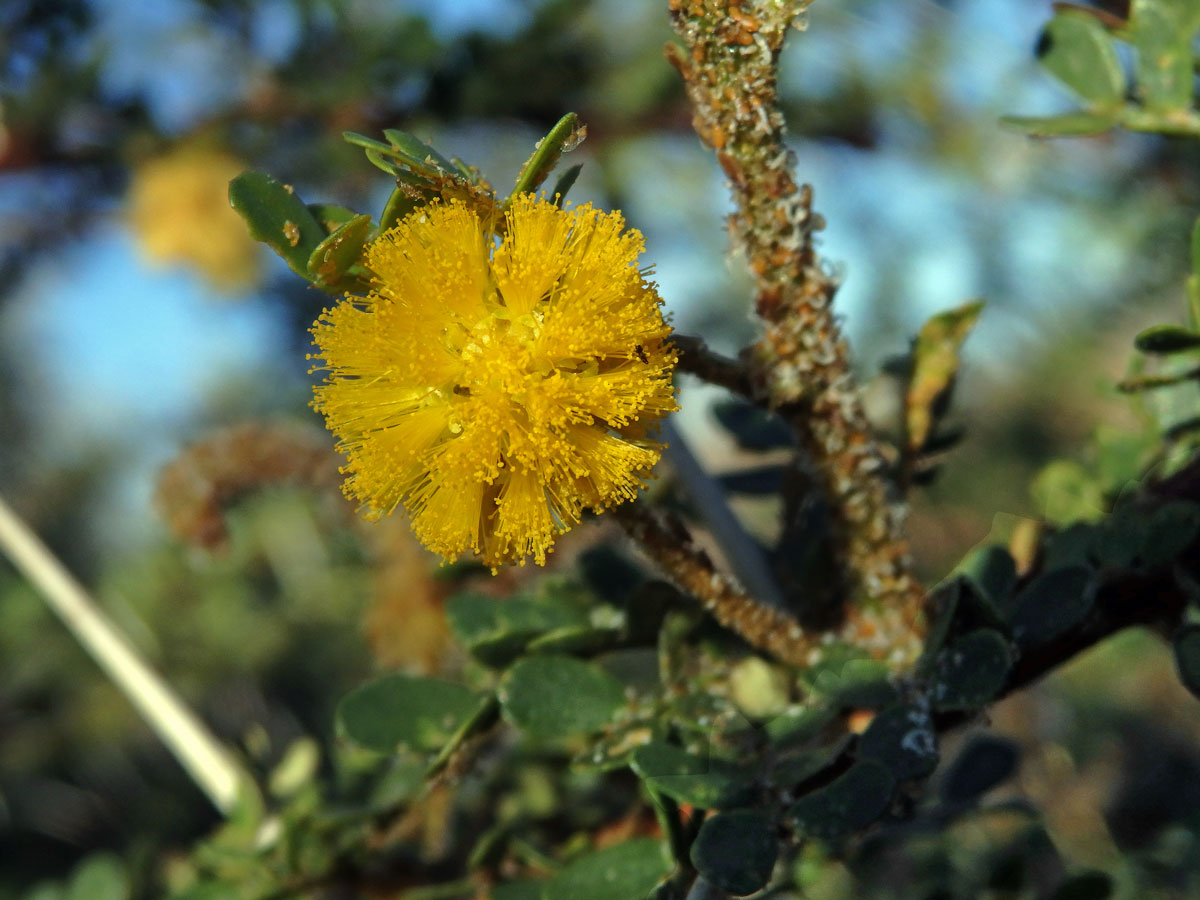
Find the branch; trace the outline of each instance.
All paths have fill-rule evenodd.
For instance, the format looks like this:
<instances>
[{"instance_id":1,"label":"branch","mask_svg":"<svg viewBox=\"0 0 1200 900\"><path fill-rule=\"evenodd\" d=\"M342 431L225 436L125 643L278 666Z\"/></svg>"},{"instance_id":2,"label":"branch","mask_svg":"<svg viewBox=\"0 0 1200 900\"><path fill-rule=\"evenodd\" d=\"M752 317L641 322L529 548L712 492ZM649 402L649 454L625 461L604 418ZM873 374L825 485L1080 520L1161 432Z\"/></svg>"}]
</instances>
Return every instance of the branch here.
<instances>
[{"instance_id":1,"label":"branch","mask_svg":"<svg viewBox=\"0 0 1200 900\"><path fill-rule=\"evenodd\" d=\"M676 334L670 339L680 354L677 368L708 382L725 388L752 401L756 399L750 372L742 362L711 351L700 337Z\"/></svg>"},{"instance_id":2,"label":"branch","mask_svg":"<svg viewBox=\"0 0 1200 900\"><path fill-rule=\"evenodd\" d=\"M243 788L253 784L252 779L166 682L143 661L131 644L23 521L0 498L0 548L43 596L46 602L105 673L114 682L218 810L227 816L232 812Z\"/></svg>"},{"instance_id":3,"label":"branch","mask_svg":"<svg viewBox=\"0 0 1200 900\"><path fill-rule=\"evenodd\" d=\"M756 283L755 306L767 329L752 358L756 383L772 406L788 413L834 515L832 538L852 596L864 600L863 615L875 616L887 608L900 609L899 630L889 635L900 667L912 662L921 646L920 610L924 592L910 571L907 545L902 536L903 508L891 498L883 456L871 432L852 371L848 349L831 307L838 285L814 249L813 235L823 224L812 208L812 190L794 179L776 87L777 65L785 34L807 5L804 0L747 6L698 0L671 0L673 25L684 46L668 45L667 58L680 72L694 110L693 124L701 139L713 149L729 181L737 209L730 219L731 241L743 252Z\"/></svg>"}]
</instances>

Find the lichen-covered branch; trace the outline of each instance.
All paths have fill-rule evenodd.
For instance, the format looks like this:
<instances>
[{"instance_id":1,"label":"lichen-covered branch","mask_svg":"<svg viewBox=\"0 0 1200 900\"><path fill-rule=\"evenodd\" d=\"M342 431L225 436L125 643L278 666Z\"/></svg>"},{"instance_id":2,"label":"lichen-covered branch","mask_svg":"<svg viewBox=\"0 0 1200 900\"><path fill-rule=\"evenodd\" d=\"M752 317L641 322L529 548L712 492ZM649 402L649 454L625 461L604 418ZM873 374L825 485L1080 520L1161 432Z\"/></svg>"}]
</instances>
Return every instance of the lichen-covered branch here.
<instances>
[{"instance_id":1,"label":"lichen-covered branch","mask_svg":"<svg viewBox=\"0 0 1200 900\"><path fill-rule=\"evenodd\" d=\"M667 57L681 73L694 111L694 125L701 139L714 150L731 187L737 208L728 221L734 246L742 252L756 281L755 307L766 329L751 358L758 389L773 406L788 414L836 515L833 538L840 552L849 593L861 614L876 618L886 610L899 611L899 630L891 635L890 654L907 663L920 651L919 617L924 592L910 573L907 546L902 536L903 511L890 497L879 449L871 435L851 369L848 349L831 307L838 285L813 248L813 235L821 226L820 217L812 211L812 189L795 181L776 89L777 63L785 35L808 5L807 1L746 3L738 0L671 0L672 23L683 44L668 46Z\"/></svg>"},{"instance_id":2,"label":"lichen-covered branch","mask_svg":"<svg viewBox=\"0 0 1200 900\"><path fill-rule=\"evenodd\" d=\"M793 665L812 665L820 659L822 648L837 642L847 642L881 656L896 652L890 637L905 625L897 608L884 608L871 617L851 609L840 628L834 632L808 632L788 613L759 601L745 592L736 581L718 571L705 551L695 544L689 531L679 520L637 503L619 507L616 514L624 529L646 555L681 589L695 597L718 622L738 634L753 646Z\"/></svg>"}]
</instances>

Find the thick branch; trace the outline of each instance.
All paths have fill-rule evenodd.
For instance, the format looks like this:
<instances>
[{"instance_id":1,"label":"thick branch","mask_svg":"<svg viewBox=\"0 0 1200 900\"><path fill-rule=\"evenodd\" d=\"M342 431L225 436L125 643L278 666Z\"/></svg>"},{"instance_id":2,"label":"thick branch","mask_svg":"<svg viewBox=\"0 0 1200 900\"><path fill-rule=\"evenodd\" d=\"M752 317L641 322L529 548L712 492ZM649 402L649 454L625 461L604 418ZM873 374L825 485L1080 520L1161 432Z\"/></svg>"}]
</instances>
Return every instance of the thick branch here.
<instances>
[{"instance_id":1,"label":"thick branch","mask_svg":"<svg viewBox=\"0 0 1200 900\"><path fill-rule=\"evenodd\" d=\"M704 142L713 148L730 184L737 210L730 218L731 239L744 254L756 282L756 308L767 329L753 356L756 380L771 404L789 414L835 516L832 533L851 596L864 604L861 614L874 617L886 609L900 609L899 630L889 636L902 664L915 658L921 645L919 618L923 590L910 573L907 546L902 536L903 510L890 498L882 455L871 434L851 369L848 350L831 307L838 285L814 250L813 235L822 225L812 208L812 189L797 184L791 170L792 157L784 142L784 125L776 88L777 61L786 33L807 2L748 5L737 0L671 0L672 21L684 47L668 46L668 58L682 74L694 111L693 125Z\"/></svg>"}]
</instances>

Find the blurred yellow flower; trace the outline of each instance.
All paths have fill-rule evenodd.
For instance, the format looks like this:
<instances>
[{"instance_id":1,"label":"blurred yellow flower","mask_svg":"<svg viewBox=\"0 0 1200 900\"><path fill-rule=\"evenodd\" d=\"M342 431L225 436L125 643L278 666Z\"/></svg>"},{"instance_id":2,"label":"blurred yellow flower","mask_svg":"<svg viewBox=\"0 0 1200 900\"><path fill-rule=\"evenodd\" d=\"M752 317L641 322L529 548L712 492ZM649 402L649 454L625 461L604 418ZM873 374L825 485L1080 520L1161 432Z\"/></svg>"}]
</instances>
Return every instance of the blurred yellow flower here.
<instances>
[{"instance_id":1,"label":"blurred yellow flower","mask_svg":"<svg viewBox=\"0 0 1200 900\"><path fill-rule=\"evenodd\" d=\"M623 217L586 206L565 210L546 200L522 194L507 212L503 234L459 202L436 203L415 212L369 245L362 262L373 273L373 290L324 311L312 329L327 376L314 401L347 458L345 490L374 519L404 505L421 542L450 561L472 549L491 567L532 557L543 565L556 536L579 522L584 509L599 511L633 499L663 448L646 432L676 406L671 376L676 359L655 287L635 265L644 243L636 229L624 230Z\"/></svg>"},{"instance_id":2,"label":"blurred yellow flower","mask_svg":"<svg viewBox=\"0 0 1200 900\"><path fill-rule=\"evenodd\" d=\"M247 287L258 280L260 266L260 247L247 233L244 222L230 206L228 199L228 182L246 168L239 160L218 150L201 146L182 145L167 154L142 163L135 169L129 190L128 207L129 222L144 255L153 262L190 264L198 269L219 287L229 290Z\"/></svg>"}]
</instances>

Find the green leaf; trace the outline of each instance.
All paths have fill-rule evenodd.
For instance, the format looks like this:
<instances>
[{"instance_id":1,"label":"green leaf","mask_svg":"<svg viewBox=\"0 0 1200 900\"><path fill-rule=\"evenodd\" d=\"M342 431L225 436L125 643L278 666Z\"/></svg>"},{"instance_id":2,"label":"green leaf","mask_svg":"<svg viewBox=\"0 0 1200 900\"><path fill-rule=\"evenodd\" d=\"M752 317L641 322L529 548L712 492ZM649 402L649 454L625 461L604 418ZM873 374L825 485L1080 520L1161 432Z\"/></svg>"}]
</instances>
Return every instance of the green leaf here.
<instances>
[{"instance_id":1,"label":"green leaf","mask_svg":"<svg viewBox=\"0 0 1200 900\"><path fill-rule=\"evenodd\" d=\"M64 900L126 900L130 897L131 886L123 863L117 858L109 854L94 854L81 862L74 871L64 894Z\"/></svg>"},{"instance_id":2,"label":"green leaf","mask_svg":"<svg viewBox=\"0 0 1200 900\"><path fill-rule=\"evenodd\" d=\"M1050 900L1106 900L1113 895L1114 886L1111 878L1105 873L1098 871L1088 871L1068 877L1061 883L1052 896Z\"/></svg>"},{"instance_id":3,"label":"green leaf","mask_svg":"<svg viewBox=\"0 0 1200 900\"><path fill-rule=\"evenodd\" d=\"M1177 629L1173 639L1173 646L1177 669L1181 683L1194 695L1200 698L1200 625L1189 624Z\"/></svg>"},{"instance_id":4,"label":"green leaf","mask_svg":"<svg viewBox=\"0 0 1200 900\"><path fill-rule=\"evenodd\" d=\"M535 880L520 880L495 885L490 888L490 900L542 900L545 881Z\"/></svg>"},{"instance_id":5,"label":"green leaf","mask_svg":"<svg viewBox=\"0 0 1200 900\"><path fill-rule=\"evenodd\" d=\"M959 804L972 801L1010 777L1016 772L1020 757L1018 744L1008 739L982 733L972 738L950 765L942 781L939 793L943 801L950 804Z\"/></svg>"},{"instance_id":6,"label":"green leaf","mask_svg":"<svg viewBox=\"0 0 1200 900\"><path fill-rule=\"evenodd\" d=\"M1016 563L1006 548L996 545L989 545L972 551L956 568L954 572L963 574L969 582L975 586L983 597L995 607L999 607L1008 600L1017 581Z\"/></svg>"},{"instance_id":7,"label":"green leaf","mask_svg":"<svg viewBox=\"0 0 1200 900\"><path fill-rule=\"evenodd\" d=\"M877 714L860 738L857 754L860 759L872 760L887 766L898 781L925 777L937 767L939 757L936 733L928 711L911 704L897 704Z\"/></svg>"},{"instance_id":8,"label":"green leaf","mask_svg":"<svg viewBox=\"0 0 1200 900\"><path fill-rule=\"evenodd\" d=\"M777 415L740 400L715 403L711 410L722 427L729 431L741 448L753 451L765 451L794 446L794 435L784 420Z\"/></svg>"},{"instance_id":9,"label":"green leaf","mask_svg":"<svg viewBox=\"0 0 1200 900\"><path fill-rule=\"evenodd\" d=\"M865 657L847 659L843 656L839 659L835 648L831 648L828 659L804 671L803 677L810 680L813 692L833 705L848 708L883 708L896 700L896 690L891 680L891 671L885 662ZM850 648L846 652L859 653L858 648Z\"/></svg>"},{"instance_id":10,"label":"green leaf","mask_svg":"<svg viewBox=\"0 0 1200 900\"><path fill-rule=\"evenodd\" d=\"M1000 124L1007 129L1023 132L1031 137L1047 138L1066 137L1080 137L1098 135L1115 127L1121 120L1120 110L1115 110L1108 112L1074 112L1050 117L1004 116L1000 118Z\"/></svg>"},{"instance_id":11,"label":"green leaf","mask_svg":"<svg viewBox=\"0 0 1200 900\"><path fill-rule=\"evenodd\" d=\"M1013 661L1012 653L1007 642L1000 633L992 629L983 628L976 630L953 642L939 654L935 662L932 680L932 697L937 710L972 709L984 705L1002 690Z\"/></svg>"},{"instance_id":12,"label":"green leaf","mask_svg":"<svg viewBox=\"0 0 1200 900\"><path fill-rule=\"evenodd\" d=\"M1008 618L1014 640L1019 646L1026 647L1048 642L1081 622L1092 609L1095 601L1096 583L1089 568L1081 566L1071 566L1044 572L1027 585L1010 603Z\"/></svg>"},{"instance_id":13,"label":"green leaf","mask_svg":"<svg viewBox=\"0 0 1200 900\"><path fill-rule=\"evenodd\" d=\"M1102 487L1089 471L1077 462L1070 460L1055 460L1044 467L1035 478L1031 488L1033 499L1041 509L1046 520L1055 525L1066 525L1076 521L1089 522L1098 521L1104 517L1105 500Z\"/></svg>"},{"instance_id":14,"label":"green leaf","mask_svg":"<svg viewBox=\"0 0 1200 900\"><path fill-rule=\"evenodd\" d=\"M744 896L762 889L769 882L775 863L779 842L772 820L762 813L754 810L738 810L717 814L705 820L690 850L690 858L697 871L711 884L733 896Z\"/></svg>"},{"instance_id":15,"label":"green leaf","mask_svg":"<svg viewBox=\"0 0 1200 900\"><path fill-rule=\"evenodd\" d=\"M307 207L322 229L327 234L331 233L355 218L358 214L346 207L334 204L308 204Z\"/></svg>"},{"instance_id":16,"label":"green leaf","mask_svg":"<svg viewBox=\"0 0 1200 900\"><path fill-rule=\"evenodd\" d=\"M397 186L392 192L380 216L379 233L384 233L405 218L417 208L420 202L401 186Z\"/></svg>"},{"instance_id":17,"label":"green leaf","mask_svg":"<svg viewBox=\"0 0 1200 900\"><path fill-rule=\"evenodd\" d=\"M564 656L549 655L522 658L506 673L501 683L499 696L505 716L516 726L538 737L554 738L599 731L625 703L624 691L619 681L595 665Z\"/></svg>"},{"instance_id":18,"label":"green leaf","mask_svg":"<svg viewBox=\"0 0 1200 900\"><path fill-rule=\"evenodd\" d=\"M887 767L873 761L859 761L831 783L801 797L788 811L798 830L808 836L825 839L840 837L863 829L881 817L890 805L896 785L895 779Z\"/></svg>"},{"instance_id":19,"label":"green leaf","mask_svg":"<svg viewBox=\"0 0 1200 900\"><path fill-rule=\"evenodd\" d=\"M464 721L476 713L481 703L481 696L461 685L431 678L394 674L356 688L338 704L337 717L345 734L357 743L378 752L391 753L404 748L420 751L434 751L442 748Z\"/></svg>"},{"instance_id":20,"label":"green leaf","mask_svg":"<svg viewBox=\"0 0 1200 900\"><path fill-rule=\"evenodd\" d=\"M504 208L508 207L513 198L523 193L535 192L557 163L563 153L574 149L586 135L586 127L579 120L575 113L567 113L556 124L546 136L538 143L534 152L524 165L517 179L513 192L505 202Z\"/></svg>"},{"instance_id":21,"label":"green leaf","mask_svg":"<svg viewBox=\"0 0 1200 900\"><path fill-rule=\"evenodd\" d=\"M505 666L524 652L527 646L539 636L564 629L588 628L589 624L586 609L559 596L520 596L504 599L476 593L463 593L452 596L447 602L446 613L450 627L456 638L475 658L492 667Z\"/></svg>"},{"instance_id":22,"label":"green leaf","mask_svg":"<svg viewBox=\"0 0 1200 900\"><path fill-rule=\"evenodd\" d=\"M288 263L289 267L303 277L308 278L308 261L314 249L325 238L325 233L309 209L291 188L262 172L246 171L232 180L229 187L229 198L231 205L245 220L253 237L267 244Z\"/></svg>"},{"instance_id":23,"label":"green leaf","mask_svg":"<svg viewBox=\"0 0 1200 900\"><path fill-rule=\"evenodd\" d=\"M1146 524L1144 543L1140 554L1142 566L1154 568L1172 563L1195 541L1200 531L1200 505L1185 501L1173 501L1163 504L1151 513Z\"/></svg>"},{"instance_id":24,"label":"green leaf","mask_svg":"<svg viewBox=\"0 0 1200 900\"><path fill-rule=\"evenodd\" d=\"M1136 73L1138 91L1146 106L1152 110L1164 112L1187 110L1191 105L1194 75L1191 48L1193 36L1200 25L1200 8L1194 0L1133 0L1130 13L1129 32L1137 52Z\"/></svg>"},{"instance_id":25,"label":"green leaf","mask_svg":"<svg viewBox=\"0 0 1200 900\"><path fill-rule=\"evenodd\" d=\"M656 741L636 748L631 759L631 767L652 790L682 803L688 803L700 809L726 809L747 804L752 800L754 792L752 776L748 776L744 769L726 761L699 756L673 745Z\"/></svg>"},{"instance_id":26,"label":"green leaf","mask_svg":"<svg viewBox=\"0 0 1200 900\"><path fill-rule=\"evenodd\" d=\"M1200 347L1200 332L1195 331L1172 325L1157 325L1144 330L1135 337L1135 347L1142 352L1157 354L1169 354L1194 350Z\"/></svg>"},{"instance_id":27,"label":"green leaf","mask_svg":"<svg viewBox=\"0 0 1200 900\"><path fill-rule=\"evenodd\" d=\"M1083 99L1088 106L1099 109L1115 107L1122 102L1125 91L1125 80L1112 40L1103 26L1096 18L1080 11L1066 10L1055 16L1047 25L1038 47L1038 55L1043 66Z\"/></svg>"},{"instance_id":28,"label":"green leaf","mask_svg":"<svg viewBox=\"0 0 1200 900\"><path fill-rule=\"evenodd\" d=\"M433 167L445 173L457 173L457 167L427 142L421 140L411 134L398 129L386 129L382 132L392 146L410 160L424 168Z\"/></svg>"},{"instance_id":29,"label":"green leaf","mask_svg":"<svg viewBox=\"0 0 1200 900\"><path fill-rule=\"evenodd\" d=\"M660 842L650 838L638 838L579 857L554 875L544 886L542 900L635 900L646 897L670 870L671 866Z\"/></svg>"},{"instance_id":30,"label":"green leaf","mask_svg":"<svg viewBox=\"0 0 1200 900\"><path fill-rule=\"evenodd\" d=\"M355 217L331 233L315 247L307 262L308 276L317 286L335 288L349 279L348 270L359 262L372 225L370 216L364 214Z\"/></svg>"},{"instance_id":31,"label":"green leaf","mask_svg":"<svg viewBox=\"0 0 1200 900\"><path fill-rule=\"evenodd\" d=\"M621 633L618 629L600 628L585 625L583 626L567 626L544 633L530 641L526 647L527 653L557 653L565 655L588 655L619 644Z\"/></svg>"},{"instance_id":32,"label":"green leaf","mask_svg":"<svg viewBox=\"0 0 1200 900\"><path fill-rule=\"evenodd\" d=\"M936 315L926 322L915 340L912 353L912 369L906 393L906 408L905 419L908 450L915 453L925 445L941 415L959 367L959 350L983 309L983 301L975 301Z\"/></svg>"},{"instance_id":33,"label":"green leaf","mask_svg":"<svg viewBox=\"0 0 1200 900\"><path fill-rule=\"evenodd\" d=\"M576 181L583 167L581 163L567 168L557 180L551 193L551 197L558 206L562 206L567 193Z\"/></svg>"}]
</instances>

